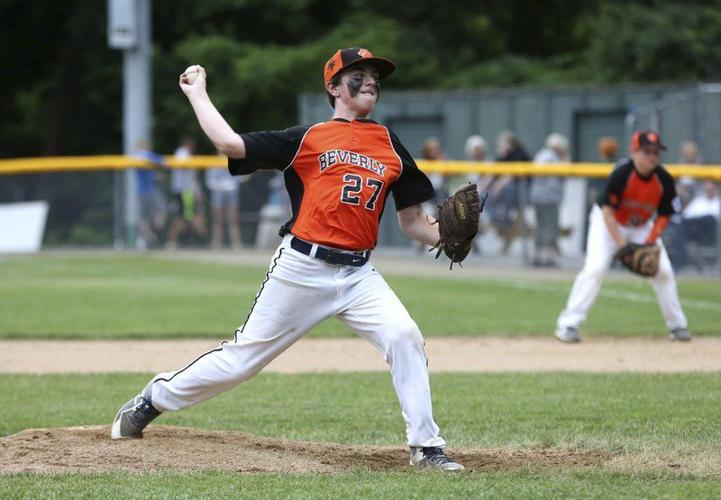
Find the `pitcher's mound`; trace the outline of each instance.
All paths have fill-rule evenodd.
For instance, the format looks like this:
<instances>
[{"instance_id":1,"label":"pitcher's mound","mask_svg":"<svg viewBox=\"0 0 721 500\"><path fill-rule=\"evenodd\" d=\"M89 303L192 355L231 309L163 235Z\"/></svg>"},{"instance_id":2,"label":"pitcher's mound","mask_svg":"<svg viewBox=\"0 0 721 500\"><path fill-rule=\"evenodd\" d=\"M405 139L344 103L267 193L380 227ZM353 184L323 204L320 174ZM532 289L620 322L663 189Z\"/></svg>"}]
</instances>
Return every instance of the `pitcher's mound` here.
<instances>
[{"instance_id":1,"label":"pitcher's mound","mask_svg":"<svg viewBox=\"0 0 721 500\"><path fill-rule=\"evenodd\" d=\"M112 441L110 437L110 426L94 426L27 430L0 439L0 473L31 472L39 473L129 471L137 472L156 471L195 471L209 469L242 472L336 473L356 468L384 471L414 470L408 465L408 449L396 446L372 446L317 442L302 442L260 437L232 431L203 431L194 429L153 425L149 426L143 439ZM474 471L509 469L522 467L541 468L561 468L599 465L611 459L611 455L595 452L582 452L541 449L508 450L498 449L467 449L449 448L449 454L469 469Z\"/></svg>"}]
</instances>

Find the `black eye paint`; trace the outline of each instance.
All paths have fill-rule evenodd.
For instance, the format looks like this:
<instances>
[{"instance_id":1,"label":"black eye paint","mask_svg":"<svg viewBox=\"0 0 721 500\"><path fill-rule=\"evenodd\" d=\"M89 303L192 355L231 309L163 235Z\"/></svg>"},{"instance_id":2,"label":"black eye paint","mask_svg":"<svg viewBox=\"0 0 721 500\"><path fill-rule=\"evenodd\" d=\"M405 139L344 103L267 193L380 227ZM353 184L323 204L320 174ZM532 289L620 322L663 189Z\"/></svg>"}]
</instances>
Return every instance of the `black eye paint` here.
<instances>
[{"instance_id":1,"label":"black eye paint","mask_svg":"<svg viewBox=\"0 0 721 500\"><path fill-rule=\"evenodd\" d=\"M347 86L350 96L353 97L357 96L364 82L364 77L360 76L353 76L347 80ZM380 86L378 80L375 80L373 85L375 89L377 95L380 96Z\"/></svg>"},{"instance_id":2,"label":"black eye paint","mask_svg":"<svg viewBox=\"0 0 721 500\"><path fill-rule=\"evenodd\" d=\"M360 91L363 84L363 77L353 77L347 79L347 86L349 93L351 97L356 97Z\"/></svg>"}]
</instances>

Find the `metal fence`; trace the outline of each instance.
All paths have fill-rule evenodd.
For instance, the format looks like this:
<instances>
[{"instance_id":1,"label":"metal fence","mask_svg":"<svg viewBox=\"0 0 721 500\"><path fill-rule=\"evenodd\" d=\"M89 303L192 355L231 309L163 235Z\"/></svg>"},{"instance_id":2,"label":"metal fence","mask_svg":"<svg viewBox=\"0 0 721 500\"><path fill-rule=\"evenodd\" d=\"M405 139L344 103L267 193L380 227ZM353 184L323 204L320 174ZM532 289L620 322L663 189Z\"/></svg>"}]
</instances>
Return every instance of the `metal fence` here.
<instances>
[{"instance_id":1,"label":"metal fence","mask_svg":"<svg viewBox=\"0 0 721 500\"><path fill-rule=\"evenodd\" d=\"M0 203L21 202L42 200L48 202L49 209L43 244L45 248L63 246L132 248L164 247L170 218L166 216L158 230L158 240L137 245L135 240L118 240L117 235L124 222L122 179L118 169L127 167L128 157L87 157L77 159L61 158L56 169L50 159L24 159L25 170L11 169L13 160L0 160L0 188ZM495 218L491 216L496 208L491 201L483 216L481 233L477 239L475 250L485 256L508 256L523 264L531 264L533 251L534 211L527 201L527 180L534 175L566 175L563 199L560 208L560 235L557 245L558 253L567 257L582 258L584 251L587 213L592 202L588 195L590 180L605 178L611 169L611 164L556 164L539 167L529 163L482 163L451 161L435 162L418 160L424 171L441 173L449 191L464 182L470 174L513 175L516 179L516 205L508 207L507 217ZM291 215L281 176L271 173L257 173L240 186L239 197L240 224L243 243L247 246L274 247L278 242L277 230ZM665 234L669 251L678 267L721 275L721 241L698 243L684 237L683 224L671 227ZM380 225L379 247L410 251L422 249L401 233L396 219L393 198L389 197ZM691 175L721 179L721 167L669 167L676 176ZM209 244L208 237L189 232L181 236L180 247L204 248ZM169 163L172 168L205 167L219 163L218 157L194 157L182 166ZM158 181L163 200L168 201L170 195L166 168ZM210 226L210 209L207 205L208 191L204 190L205 205L200 212ZM0 240L7 237L0 229ZM136 161L135 167L144 167ZM433 211L432 203L427 209Z\"/></svg>"}]
</instances>

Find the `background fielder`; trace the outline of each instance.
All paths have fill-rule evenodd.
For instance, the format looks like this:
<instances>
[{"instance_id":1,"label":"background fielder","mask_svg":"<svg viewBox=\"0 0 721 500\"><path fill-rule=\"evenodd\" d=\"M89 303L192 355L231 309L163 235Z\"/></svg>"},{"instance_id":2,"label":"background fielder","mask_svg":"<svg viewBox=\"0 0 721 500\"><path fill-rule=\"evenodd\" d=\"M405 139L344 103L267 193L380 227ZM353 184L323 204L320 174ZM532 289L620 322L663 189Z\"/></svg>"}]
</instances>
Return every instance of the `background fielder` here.
<instances>
[{"instance_id":1,"label":"background fielder","mask_svg":"<svg viewBox=\"0 0 721 500\"><path fill-rule=\"evenodd\" d=\"M247 174L261 168L282 169L292 206L292 219L281 228L283 238L245 323L237 329L233 340L205 353L180 371L157 374L140 394L120 409L113 424L112 438L139 437L144 427L162 411L181 409L201 402L250 378L317 324L334 315L377 348L390 366L392 378L406 425L412 465L448 470L464 469L444 454L445 443L434 420L423 336L401 302L369 261L370 251L377 244L378 226L388 195L394 194L400 226L408 236L431 246L439 242L438 226L431 223L419 206L434 196L433 187L395 135L386 128L366 118L379 99L379 80L395 71L392 61L376 57L364 48L339 49L324 67L325 88L335 112L331 121L277 131L236 134L212 104L206 92L204 70L191 84L184 72L179 83L193 107L201 127L219 151L229 156L229 169L234 175Z\"/></svg>"},{"instance_id":2,"label":"background fielder","mask_svg":"<svg viewBox=\"0 0 721 500\"><path fill-rule=\"evenodd\" d=\"M660 151L666 149L657 133L650 131L636 131L631 138L631 157L621 160L610 175L605 190L591 210L585 262L583 268L576 278L565 308L558 317L556 337L565 342L579 342L578 326L586 317L600 289L604 277L616 252L628 242L656 244L661 248L658 274L649 280L653 287L672 340L688 341L691 337L687 329L687 320L682 310L677 291L674 273L660 235L667 226L671 215L680 208L672 177L659 162Z\"/></svg>"}]
</instances>

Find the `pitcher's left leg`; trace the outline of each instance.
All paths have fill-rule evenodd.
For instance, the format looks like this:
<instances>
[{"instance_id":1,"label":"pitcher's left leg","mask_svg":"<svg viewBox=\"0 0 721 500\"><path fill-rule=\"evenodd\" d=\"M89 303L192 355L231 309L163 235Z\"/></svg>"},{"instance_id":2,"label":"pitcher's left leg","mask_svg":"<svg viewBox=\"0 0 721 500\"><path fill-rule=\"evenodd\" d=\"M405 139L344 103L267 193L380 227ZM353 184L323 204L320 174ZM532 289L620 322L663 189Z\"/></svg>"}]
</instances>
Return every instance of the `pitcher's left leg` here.
<instances>
[{"instance_id":1,"label":"pitcher's left leg","mask_svg":"<svg viewBox=\"0 0 721 500\"><path fill-rule=\"evenodd\" d=\"M427 362L423 338L419 329L403 305L378 272L358 270L366 275L360 280L348 287L342 301L343 307L337 317L360 335L366 339L383 355L385 360L390 366L393 382L406 424L408 445L412 447L445 447L445 441L439 434L439 428L433 417Z\"/></svg>"}]
</instances>

